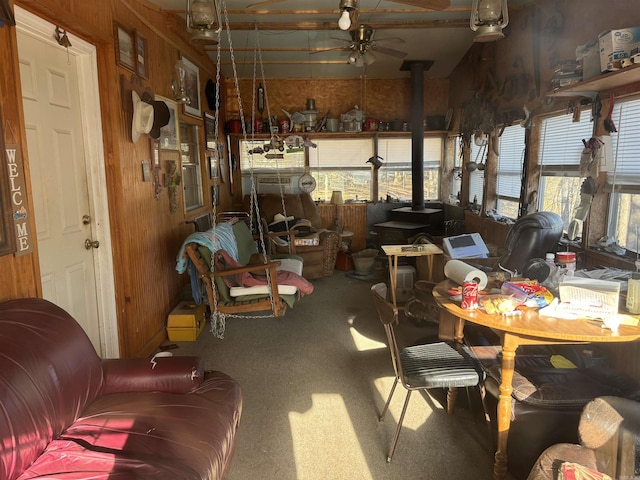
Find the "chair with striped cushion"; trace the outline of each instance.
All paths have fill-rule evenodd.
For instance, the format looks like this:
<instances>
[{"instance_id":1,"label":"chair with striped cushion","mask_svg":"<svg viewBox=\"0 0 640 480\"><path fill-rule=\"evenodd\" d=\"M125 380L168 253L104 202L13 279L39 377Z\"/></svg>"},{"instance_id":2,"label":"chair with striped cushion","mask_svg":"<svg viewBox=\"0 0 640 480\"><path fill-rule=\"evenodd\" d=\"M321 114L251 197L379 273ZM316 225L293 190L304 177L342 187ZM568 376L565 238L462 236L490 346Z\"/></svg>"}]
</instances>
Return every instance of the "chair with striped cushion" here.
<instances>
[{"instance_id":1,"label":"chair with striped cushion","mask_svg":"<svg viewBox=\"0 0 640 480\"><path fill-rule=\"evenodd\" d=\"M391 462L412 392L416 390L425 390L433 388L447 388L447 413L453 413L457 391L457 387L470 387L478 385L483 378L482 370L479 364L472 356L465 345L440 342L411 346L399 349L394 328L398 318L398 309L393 303L387 300L387 284L379 283L372 286L374 301L380 319L385 329L395 374L395 380L385 405L380 415L379 420L383 419L387 411L397 385L400 381L407 392L403 407L386 462Z\"/></svg>"}]
</instances>

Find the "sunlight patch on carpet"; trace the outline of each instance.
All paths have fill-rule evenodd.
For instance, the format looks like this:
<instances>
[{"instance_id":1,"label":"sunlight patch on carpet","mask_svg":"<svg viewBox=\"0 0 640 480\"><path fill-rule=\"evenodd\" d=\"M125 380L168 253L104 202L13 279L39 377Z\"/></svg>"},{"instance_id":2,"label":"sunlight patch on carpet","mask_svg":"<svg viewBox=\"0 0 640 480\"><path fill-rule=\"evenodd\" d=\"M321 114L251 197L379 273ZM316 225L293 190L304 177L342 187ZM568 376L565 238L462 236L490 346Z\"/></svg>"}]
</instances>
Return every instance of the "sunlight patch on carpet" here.
<instances>
[{"instance_id":1,"label":"sunlight patch on carpet","mask_svg":"<svg viewBox=\"0 0 640 480\"><path fill-rule=\"evenodd\" d=\"M340 478L344 473L344 465L349 465L353 472L358 472L358 478L362 480L373 480L366 460L361 448L353 448L359 444L358 436L353 427L349 412L341 395L337 394L312 394L312 407L303 413L295 412L289 412L289 416L297 474L297 480L311 480ZM327 418L327 412L331 412L331 416Z\"/></svg>"},{"instance_id":2,"label":"sunlight patch on carpet","mask_svg":"<svg viewBox=\"0 0 640 480\"><path fill-rule=\"evenodd\" d=\"M434 412L434 408L440 408L436 402L430 403L426 400L422 393L418 391L413 392L403 423L403 428L417 430L423 426ZM396 425L401 413L407 390L398 383L387 414L386 421L393 417L394 429ZM393 384L393 377L385 377L375 379L374 386L380 396L379 410L381 410L388 396Z\"/></svg>"},{"instance_id":3,"label":"sunlight patch on carpet","mask_svg":"<svg viewBox=\"0 0 640 480\"><path fill-rule=\"evenodd\" d=\"M358 351L365 351L381 349L385 349L388 347L384 343L374 340L363 335L354 328L350 328L349 330L353 340L354 344Z\"/></svg>"}]
</instances>

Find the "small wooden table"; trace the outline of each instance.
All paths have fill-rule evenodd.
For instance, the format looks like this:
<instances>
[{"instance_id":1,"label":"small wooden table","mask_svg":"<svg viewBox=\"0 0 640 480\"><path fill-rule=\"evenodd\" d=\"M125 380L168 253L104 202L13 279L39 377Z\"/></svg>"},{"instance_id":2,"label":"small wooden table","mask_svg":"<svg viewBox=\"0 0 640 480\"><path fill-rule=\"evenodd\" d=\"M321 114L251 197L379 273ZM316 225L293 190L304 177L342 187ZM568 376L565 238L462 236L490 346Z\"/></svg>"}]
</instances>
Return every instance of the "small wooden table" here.
<instances>
[{"instance_id":1,"label":"small wooden table","mask_svg":"<svg viewBox=\"0 0 640 480\"><path fill-rule=\"evenodd\" d=\"M552 317L540 317L536 309L526 309L522 316L505 317L495 314L491 315L479 310L466 310L461 308L459 302L451 300L447 291L459 285L449 279L437 284L433 291L434 299L442 308L457 318L454 332L455 340L462 342L464 334L463 329L466 321L492 328L500 337L502 346L501 382L497 413L498 433L498 442L494 467L494 479L505 479L507 470L507 444L512 410L511 401L512 385L515 363L515 352L519 345L540 345L609 342L627 342L640 340L640 327L621 325L616 333L601 327L601 322L585 320L565 320Z\"/></svg>"},{"instance_id":2,"label":"small wooden table","mask_svg":"<svg viewBox=\"0 0 640 480\"><path fill-rule=\"evenodd\" d=\"M390 279L390 288L392 295L393 306L397 306L396 297L397 276L399 259L401 257L413 257L426 256L428 263L428 277L431 282L433 275L433 256L439 254L443 254L443 250L433 244L420 244L416 245L383 245L382 248L388 258Z\"/></svg>"}]
</instances>

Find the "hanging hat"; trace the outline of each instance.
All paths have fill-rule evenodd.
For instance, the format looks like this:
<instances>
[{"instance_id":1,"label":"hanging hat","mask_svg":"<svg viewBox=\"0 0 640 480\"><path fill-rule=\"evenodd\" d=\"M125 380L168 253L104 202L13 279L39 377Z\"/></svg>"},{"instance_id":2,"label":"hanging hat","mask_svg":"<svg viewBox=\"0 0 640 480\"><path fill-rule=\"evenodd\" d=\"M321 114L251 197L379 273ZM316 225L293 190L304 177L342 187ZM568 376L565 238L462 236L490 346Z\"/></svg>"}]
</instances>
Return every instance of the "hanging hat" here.
<instances>
[{"instance_id":1,"label":"hanging hat","mask_svg":"<svg viewBox=\"0 0 640 480\"><path fill-rule=\"evenodd\" d=\"M205 94L207 102L209 109L213 111L217 110L218 101L216 102L217 87L216 86L212 79L208 79L205 89Z\"/></svg>"},{"instance_id":2,"label":"hanging hat","mask_svg":"<svg viewBox=\"0 0 640 480\"><path fill-rule=\"evenodd\" d=\"M160 129L168 124L170 119L170 112L166 103L160 100L156 101L148 92L144 92L141 100L153 106L154 114L153 126L149 132L149 135L154 139L158 139L160 136Z\"/></svg>"},{"instance_id":3,"label":"hanging hat","mask_svg":"<svg viewBox=\"0 0 640 480\"><path fill-rule=\"evenodd\" d=\"M148 134L153 126L154 120L154 107L142 101L136 91L134 89L132 92L133 111L132 128L131 132L132 134L132 140L135 144L137 142L141 134Z\"/></svg>"}]
</instances>

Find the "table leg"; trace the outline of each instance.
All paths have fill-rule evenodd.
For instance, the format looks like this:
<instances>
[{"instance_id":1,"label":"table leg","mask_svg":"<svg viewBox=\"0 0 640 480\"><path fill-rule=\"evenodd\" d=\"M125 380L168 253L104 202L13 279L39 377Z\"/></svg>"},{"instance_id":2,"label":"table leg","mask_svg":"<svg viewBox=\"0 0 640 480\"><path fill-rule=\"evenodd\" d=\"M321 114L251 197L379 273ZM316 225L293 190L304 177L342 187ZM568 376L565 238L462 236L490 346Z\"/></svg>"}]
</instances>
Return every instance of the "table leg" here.
<instances>
[{"instance_id":1,"label":"table leg","mask_svg":"<svg viewBox=\"0 0 640 480\"><path fill-rule=\"evenodd\" d=\"M431 283L433 280L433 255L429 255L427 256L428 268L428 278Z\"/></svg>"},{"instance_id":2,"label":"table leg","mask_svg":"<svg viewBox=\"0 0 640 480\"><path fill-rule=\"evenodd\" d=\"M506 478L507 468L507 446L512 410L511 398L512 388L512 382L515 365L515 351L518 345L514 338L506 334L503 340L502 353L501 378L500 392L497 410L497 419L498 429L497 450L495 455L494 472L494 479L499 480Z\"/></svg>"},{"instance_id":3,"label":"table leg","mask_svg":"<svg viewBox=\"0 0 640 480\"><path fill-rule=\"evenodd\" d=\"M397 273L398 267L398 257L394 255L389 255L388 258L389 267L390 285L392 300L394 306L397 306L396 297Z\"/></svg>"}]
</instances>

